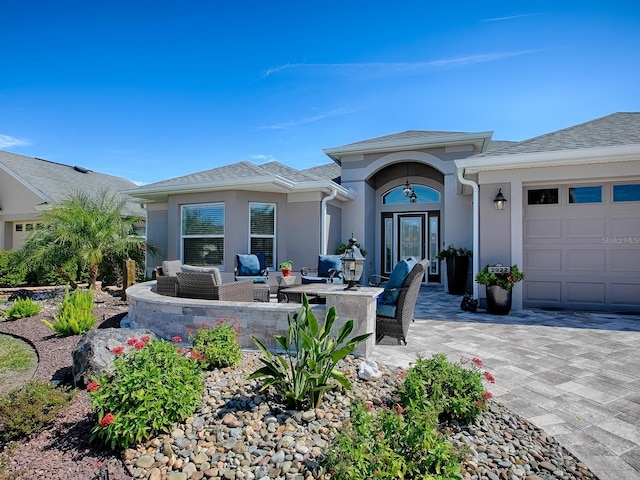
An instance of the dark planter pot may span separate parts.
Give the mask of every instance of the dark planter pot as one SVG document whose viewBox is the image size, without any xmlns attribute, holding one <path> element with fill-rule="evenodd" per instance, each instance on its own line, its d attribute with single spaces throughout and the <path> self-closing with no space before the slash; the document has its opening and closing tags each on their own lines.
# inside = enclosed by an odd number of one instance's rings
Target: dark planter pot
<svg viewBox="0 0 640 480">
<path fill-rule="evenodd" d="M 469 262 L 469 256 L 451 256 L 446 258 L 448 291 L 451 295 L 461 295 L 465 293 L 467 288 L 467 281 Z"/>
<path fill-rule="evenodd" d="M 499 286 L 494 285 L 492 286 L 486 286 L 486 292 L 487 312 L 496 315 L 506 315 L 510 312 L 512 304 L 512 290 L 506 290 Z"/>
</svg>

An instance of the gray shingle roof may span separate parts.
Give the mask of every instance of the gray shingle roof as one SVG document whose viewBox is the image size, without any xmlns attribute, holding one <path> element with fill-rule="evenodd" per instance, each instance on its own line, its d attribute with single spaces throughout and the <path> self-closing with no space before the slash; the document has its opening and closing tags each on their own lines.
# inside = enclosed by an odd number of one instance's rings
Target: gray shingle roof
<svg viewBox="0 0 640 480">
<path fill-rule="evenodd" d="M 618 112 L 580 124 L 522 141 L 505 145 L 501 148 L 484 153 L 476 156 L 495 156 L 544 152 L 627 145 L 634 144 L 640 144 L 640 112 Z"/>
<path fill-rule="evenodd" d="M 432 131 L 410 130 L 398 133 L 377 137 L 344 145 L 345 147 L 358 146 L 365 146 L 368 144 L 373 144 L 381 142 L 389 142 L 398 141 L 415 140 L 425 138 L 453 135 L 463 135 L 470 134 L 470 132 L 446 131 Z"/>
<path fill-rule="evenodd" d="M 339 179 L 341 175 L 341 166 L 334 162 L 330 162 L 319 166 L 313 167 L 303 170 L 307 174 L 322 179 L 337 181 L 339 183 Z"/>
<path fill-rule="evenodd" d="M 252 178 L 276 175 L 291 181 L 296 182 L 317 181 L 326 177 L 319 177 L 312 173 L 308 173 L 304 170 L 301 171 L 274 161 L 261 165 L 257 165 L 247 161 L 243 161 L 207 170 L 150 184 L 145 185 L 144 188 L 187 186 L 193 187 L 199 184 L 224 183 L 225 181 L 236 180 L 243 178 L 247 179 Z"/>
<path fill-rule="evenodd" d="M 0 165 L 24 182 L 42 198 L 44 202 L 55 203 L 65 198 L 71 193 L 78 190 L 84 190 L 90 192 L 95 192 L 101 189 L 107 189 L 113 192 L 134 188 L 136 184 L 126 179 L 104 174 L 72 166 L 4 151 L 0 151 Z M 142 208 L 139 204 L 128 202 L 126 214 L 145 215 Z"/>
</svg>

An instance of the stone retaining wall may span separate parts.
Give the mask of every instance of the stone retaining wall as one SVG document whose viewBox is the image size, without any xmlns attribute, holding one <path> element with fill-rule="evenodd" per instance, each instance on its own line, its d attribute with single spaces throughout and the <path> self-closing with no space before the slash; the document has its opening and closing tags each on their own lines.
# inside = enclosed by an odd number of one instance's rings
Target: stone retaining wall
<svg viewBox="0 0 640 480">
<path fill-rule="evenodd" d="M 202 324 L 213 325 L 220 319 L 237 319 L 240 328 L 239 339 L 243 348 L 256 348 L 249 335 L 257 336 L 268 348 L 277 348 L 273 335 L 284 335 L 288 329 L 287 315 L 296 313 L 302 305 L 293 303 L 235 302 L 193 299 L 163 296 L 154 292 L 156 281 L 151 281 L 132 285 L 125 291 L 130 303 L 129 310 L 126 322 L 133 328 L 148 328 L 159 337 L 169 340 L 176 335 L 180 335 L 186 340 L 188 328 L 197 328 Z M 324 320 L 326 309 L 325 305 L 312 305 L 312 310 L 319 322 Z"/>
</svg>

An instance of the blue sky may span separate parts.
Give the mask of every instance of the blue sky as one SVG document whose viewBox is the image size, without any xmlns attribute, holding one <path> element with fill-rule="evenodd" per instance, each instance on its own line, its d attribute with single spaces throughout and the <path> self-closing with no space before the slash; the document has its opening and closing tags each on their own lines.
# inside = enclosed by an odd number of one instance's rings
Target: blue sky
<svg viewBox="0 0 640 480">
<path fill-rule="evenodd" d="M 407 130 L 494 131 L 494 140 L 521 140 L 620 111 L 640 111 L 640 1 L 618 1 L 441 2 L 429 1 L 362 2 L 204 1 L 57 1 L 0 0 L 0 44 L 3 50 L 0 71 L 0 149 L 88 168 L 146 184 L 247 159 L 259 164 L 272 159 L 300 169 L 329 162 L 322 149 Z"/>
</svg>

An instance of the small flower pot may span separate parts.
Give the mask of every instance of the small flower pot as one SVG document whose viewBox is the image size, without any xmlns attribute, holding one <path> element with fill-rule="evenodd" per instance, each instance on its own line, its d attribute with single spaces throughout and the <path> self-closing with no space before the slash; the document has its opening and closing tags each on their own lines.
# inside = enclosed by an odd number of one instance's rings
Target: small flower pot
<svg viewBox="0 0 640 480">
<path fill-rule="evenodd" d="M 510 312 L 512 304 L 512 289 L 506 290 L 501 287 L 496 285 L 486 286 L 486 294 L 487 312 L 496 315 L 506 315 Z"/>
<path fill-rule="evenodd" d="M 291 270 L 287 269 L 282 269 L 281 272 L 283 277 L 287 277 L 290 276 L 291 272 Z"/>
</svg>

